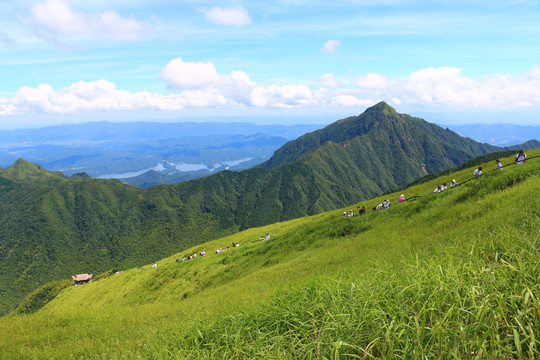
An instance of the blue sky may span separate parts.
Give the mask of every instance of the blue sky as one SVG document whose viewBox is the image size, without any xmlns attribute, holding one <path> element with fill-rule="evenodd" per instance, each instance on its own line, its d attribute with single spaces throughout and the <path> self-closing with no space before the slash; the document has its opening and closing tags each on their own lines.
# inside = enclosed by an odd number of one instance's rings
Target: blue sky
<svg viewBox="0 0 540 360">
<path fill-rule="evenodd" d="M 221 116 L 225 120 L 292 122 L 329 122 L 344 116 L 356 115 L 382 99 L 401 112 L 420 115 L 429 121 L 442 123 L 493 122 L 540 124 L 540 5 L 538 1 L 515 0 L 485 1 L 394 1 L 301 0 L 265 1 L 79 0 L 20 0 L 0 2 L 0 129 L 17 128 L 96 120 L 122 121 L 143 120 L 169 121 Z"/>
</svg>

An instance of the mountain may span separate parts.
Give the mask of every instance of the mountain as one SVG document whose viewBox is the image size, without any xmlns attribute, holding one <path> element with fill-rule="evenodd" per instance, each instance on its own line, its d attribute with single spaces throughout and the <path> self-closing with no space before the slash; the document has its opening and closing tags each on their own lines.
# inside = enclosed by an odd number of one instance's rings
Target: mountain
<svg viewBox="0 0 540 360">
<path fill-rule="evenodd" d="M 59 172 L 51 172 L 36 164 L 31 163 L 21 158 L 19 158 L 15 163 L 6 169 L 0 169 L 0 176 L 16 181 L 25 182 L 37 183 L 45 185 L 54 185 L 64 180 L 66 176 Z"/>
<path fill-rule="evenodd" d="M 315 214 L 349 205 L 387 192 L 428 173 L 440 171 L 472 158 L 499 149 L 489 145 L 477 143 L 419 119 L 397 113 L 385 103 L 380 103 L 359 116 L 341 120 L 321 130 L 307 134 L 281 147 L 268 162 L 259 167 L 240 172 L 222 171 L 207 177 L 171 185 L 154 186 L 144 190 L 113 180 L 88 179 L 83 176 L 69 178 L 21 160 L 0 172 L 0 294 L 0 312 L 11 309 L 27 294 L 44 283 L 82 272 L 97 273 L 111 269 L 138 266 L 201 243 L 250 228 Z"/>
<path fill-rule="evenodd" d="M 510 150 L 524 150 L 535 149 L 539 147 L 540 147 L 540 141 L 538 140 L 530 140 L 518 145 L 509 146 L 505 147 Z"/>
<path fill-rule="evenodd" d="M 379 359 L 437 358 L 538 359 L 536 329 L 540 329 L 539 276 L 540 157 L 538 149 L 529 153 L 530 159 L 526 165 L 505 167 L 502 171 L 492 171 L 493 161 L 480 164 L 487 170 L 482 177 L 438 194 L 431 193 L 433 188 L 453 178 L 461 181 L 471 178 L 474 167 L 463 169 L 404 190 L 407 197 L 419 195 L 419 199 L 397 204 L 398 192 L 361 202 L 369 209 L 387 198 L 392 200 L 390 208 L 344 219 L 340 214 L 347 208 L 252 229 L 189 248 L 163 259 L 155 259 L 157 268 L 146 265 L 117 273 L 94 274 L 96 281 L 75 288 L 70 280 L 45 285 L 29 296 L 13 314 L 0 319 L 0 352 L 5 359 L 50 358 L 232 359 L 360 358 Z M 174 260 L 203 251 L 208 255 L 179 263 Z M 241 245 L 216 254 L 215 249 L 229 247 L 233 242 Z M 259 237 L 268 232 L 272 237 L 260 242 Z M 502 163 L 513 163 L 511 157 L 501 158 Z"/>
<path fill-rule="evenodd" d="M 269 169 L 306 157 L 318 158 L 332 156 L 334 160 L 347 159 L 346 164 L 357 173 L 366 175 L 377 184 L 380 191 L 387 191 L 398 186 L 402 186 L 421 176 L 437 172 L 457 165 L 477 156 L 503 149 L 486 144 L 481 144 L 421 119 L 397 113 L 394 109 L 383 101 L 368 109 L 361 115 L 340 120 L 322 129 L 304 135 L 287 143 L 275 152 L 271 159 L 260 166 Z M 356 187 L 354 183 L 349 184 Z"/>
<path fill-rule="evenodd" d="M 532 139 L 540 140 L 540 125 L 519 125 L 499 123 L 497 124 L 476 124 L 454 125 L 446 125 L 451 129 L 463 136 L 469 137 L 480 142 L 485 142 L 497 146 L 509 147 L 515 145 L 517 146 Z"/>
</svg>

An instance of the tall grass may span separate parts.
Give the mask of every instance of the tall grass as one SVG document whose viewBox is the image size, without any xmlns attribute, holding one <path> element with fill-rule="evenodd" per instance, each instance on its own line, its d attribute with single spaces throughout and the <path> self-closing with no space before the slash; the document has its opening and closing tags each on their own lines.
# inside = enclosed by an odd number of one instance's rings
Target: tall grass
<svg viewBox="0 0 540 360">
<path fill-rule="evenodd" d="M 538 330 L 540 326 L 540 190 L 539 163 L 531 163 L 488 175 L 438 195 L 429 194 L 434 186 L 449 180 L 442 178 L 408 189 L 407 196 L 428 194 L 414 202 L 393 206 L 388 210 L 348 219 L 340 217 L 341 210 L 247 231 L 193 248 L 193 252 L 207 252 L 235 241 L 242 245 L 223 253 L 181 263 L 173 262 L 181 254 L 159 261 L 157 270 L 146 267 L 131 270 L 88 285 L 68 288 L 36 314 L 0 318 L 0 352 L 4 358 L 163 359 L 215 358 L 220 359 L 343 359 L 347 358 L 430 359 L 496 359 L 539 358 Z M 277 233 L 277 237 L 263 243 L 257 239 L 266 232 Z M 471 168 L 449 176 L 462 179 L 470 176 Z M 382 199 L 374 199 L 362 204 L 370 208 Z"/>
</svg>

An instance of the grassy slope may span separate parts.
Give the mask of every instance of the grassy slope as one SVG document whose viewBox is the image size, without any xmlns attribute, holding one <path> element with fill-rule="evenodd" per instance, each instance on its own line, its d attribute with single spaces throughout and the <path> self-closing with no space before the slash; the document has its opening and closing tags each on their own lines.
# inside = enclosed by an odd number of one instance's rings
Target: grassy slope
<svg viewBox="0 0 540 360">
<path fill-rule="evenodd" d="M 497 357 L 536 357 L 539 344 L 533 329 L 540 328 L 539 282 L 540 200 L 539 159 L 532 159 L 526 166 L 505 168 L 502 173 L 487 173 L 483 178 L 438 195 L 429 194 L 434 187 L 453 178 L 461 181 L 470 177 L 470 168 L 408 189 L 406 195 L 426 195 L 418 201 L 394 206 L 389 210 L 344 220 L 337 211 L 249 230 L 193 248 L 194 252 L 206 251 L 209 255 L 216 248 L 240 241 L 241 246 L 223 253 L 178 264 L 173 260 L 184 253 L 160 261 L 155 271 L 148 266 L 131 270 L 85 286 L 68 288 L 37 314 L 3 317 L 0 321 L 0 352 L 7 358 L 79 358 L 182 358 L 198 357 L 230 358 L 236 355 L 248 358 L 327 358 L 347 355 L 412 358 L 424 355 L 431 358 Z M 257 241 L 265 232 L 278 233 L 276 238 L 266 242 Z M 368 210 L 381 200 L 374 199 L 364 203 Z M 538 150 L 528 152 L 530 156 L 540 154 Z M 397 194 L 385 196 L 393 201 Z"/>
<path fill-rule="evenodd" d="M 89 179 L 73 180 L 20 159 L 7 169 L 0 169 L 0 314 L 4 314 L 15 307 L 22 299 L 41 285 L 68 277 L 76 272 L 100 273 L 110 269 L 139 266 L 198 244 L 254 227 L 316 214 L 380 195 L 404 185 L 424 174 L 445 169 L 477 155 L 498 149 L 466 139 L 423 120 L 399 114 L 385 103 L 380 103 L 359 116 L 338 121 L 319 131 L 307 134 L 277 151 L 271 170 L 255 168 L 240 172 L 224 171 L 204 178 L 172 185 L 162 185 L 143 190 L 111 180 Z"/>
</svg>

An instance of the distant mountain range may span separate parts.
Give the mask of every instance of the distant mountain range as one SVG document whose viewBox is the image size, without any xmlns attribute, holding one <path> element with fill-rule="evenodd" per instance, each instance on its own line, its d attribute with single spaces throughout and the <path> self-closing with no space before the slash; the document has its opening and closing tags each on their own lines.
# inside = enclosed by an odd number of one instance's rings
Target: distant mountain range
<svg viewBox="0 0 540 360">
<path fill-rule="evenodd" d="M 477 141 L 491 144 L 497 146 L 506 147 L 518 145 L 534 139 L 540 140 L 540 119 L 539 121 L 539 125 L 535 126 L 530 125 L 498 124 L 477 124 L 455 125 L 448 125 L 449 128 L 463 136 L 469 137 Z"/>
<path fill-rule="evenodd" d="M 422 176 L 452 167 L 476 156 L 502 150 L 498 147 L 480 143 L 420 119 L 398 113 L 382 101 L 360 115 L 340 120 L 322 129 L 311 132 L 285 144 L 267 161 L 257 167 L 242 171 L 222 171 L 206 177 L 171 185 L 163 185 L 142 189 L 115 180 L 93 179 L 82 173 L 68 177 L 60 173 L 47 171 L 43 167 L 21 159 L 0 173 L 0 313 L 14 307 L 21 298 L 41 284 L 81 272 L 101 272 L 109 269 L 139 266 L 200 243 L 249 228 L 314 214 L 352 204 L 400 187 Z"/>
<path fill-rule="evenodd" d="M 57 126 L 35 129 L 0 131 L 0 167 L 7 167 L 20 157 L 54 171 L 61 171 L 68 175 L 80 172 L 85 172 L 94 177 L 113 177 L 125 179 L 137 176 L 152 169 L 166 176 L 158 183 L 177 182 L 191 178 L 205 176 L 228 167 L 232 169 L 241 169 L 255 165 L 269 158 L 273 152 L 287 141 L 307 132 L 322 127 L 318 125 L 256 125 L 248 123 L 125 123 L 96 122 L 84 124 Z M 136 180 L 125 180 L 140 186 L 141 182 Z"/>
</svg>

